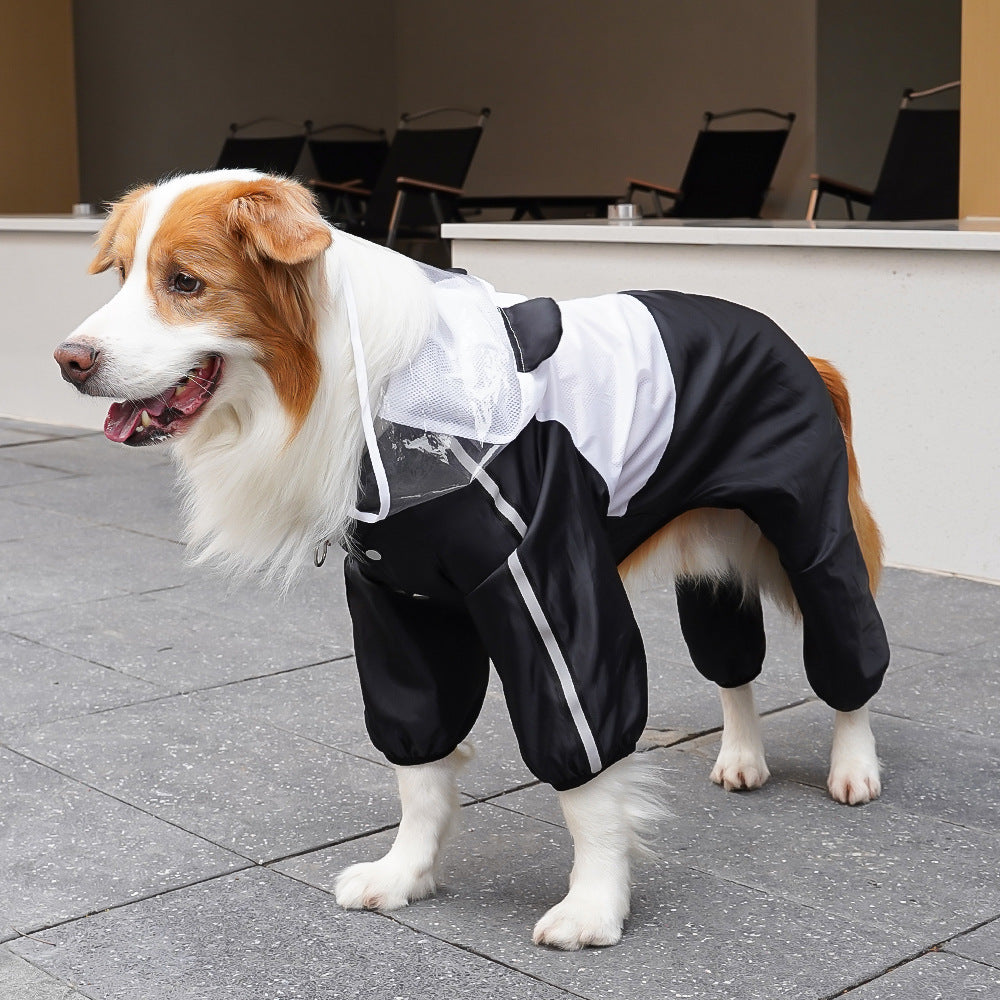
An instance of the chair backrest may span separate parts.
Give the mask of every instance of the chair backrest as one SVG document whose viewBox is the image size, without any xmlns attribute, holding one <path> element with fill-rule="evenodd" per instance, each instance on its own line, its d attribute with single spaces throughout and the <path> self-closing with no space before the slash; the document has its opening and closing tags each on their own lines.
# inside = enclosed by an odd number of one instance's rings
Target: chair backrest
<svg viewBox="0 0 1000 1000">
<path fill-rule="evenodd" d="M 374 239 L 382 238 L 387 232 L 396 198 L 396 183 L 398 176 L 460 188 L 464 185 L 489 112 L 487 108 L 475 111 L 455 108 L 440 108 L 416 114 L 403 114 L 370 197 L 365 217 L 365 234 Z M 432 208 L 425 198 L 408 198 L 399 224 L 403 228 L 434 225 L 436 221 Z M 447 113 L 475 116 L 476 121 L 473 125 L 454 127 L 410 127 L 414 121 Z"/>
<path fill-rule="evenodd" d="M 319 179 L 332 183 L 345 183 L 358 179 L 361 187 L 371 190 L 377 181 L 381 169 L 385 161 L 389 146 L 384 129 L 375 130 L 364 126 L 343 123 L 312 130 L 308 139 L 308 146 Z"/>
<path fill-rule="evenodd" d="M 759 216 L 795 116 L 761 108 L 750 108 L 715 114 L 706 112 L 704 128 L 698 134 L 680 186 L 680 195 L 671 214 L 678 217 L 693 218 L 755 218 Z M 751 114 L 776 116 L 787 123 L 784 127 L 775 129 L 710 129 L 713 120 Z"/>
<path fill-rule="evenodd" d="M 230 134 L 225 141 L 216 163 L 216 169 L 234 168 L 255 169 L 263 172 L 289 176 L 294 173 L 306 141 L 306 125 L 300 126 L 301 132 L 276 136 L 256 137 L 239 136 L 238 132 L 266 122 L 277 122 L 277 119 L 257 119 L 247 123 L 230 125 Z M 281 123 L 286 125 L 295 123 Z"/>
<path fill-rule="evenodd" d="M 920 92 L 905 91 L 877 183 L 873 193 L 868 219 L 883 221 L 958 218 L 960 112 L 957 107 L 927 109 L 912 106 L 912 101 L 959 88 L 958 82 Z"/>
</svg>

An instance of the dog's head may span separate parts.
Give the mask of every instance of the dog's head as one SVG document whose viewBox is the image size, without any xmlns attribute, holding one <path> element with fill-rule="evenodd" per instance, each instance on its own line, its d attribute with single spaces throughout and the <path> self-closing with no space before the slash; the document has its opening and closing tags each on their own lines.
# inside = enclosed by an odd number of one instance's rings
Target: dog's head
<svg viewBox="0 0 1000 1000">
<path fill-rule="evenodd" d="M 315 263 L 331 244 L 331 230 L 318 213 L 308 192 L 293 182 L 248 171 L 217 171 L 174 178 L 160 185 L 133 191 L 115 204 L 98 238 L 92 273 L 116 268 L 123 284 L 112 300 L 82 323 L 54 353 L 65 378 L 85 394 L 114 398 L 104 429 L 110 439 L 132 445 L 148 444 L 174 437 L 224 403 L 248 376 L 263 371 L 294 429 L 303 422 L 319 383 L 314 294 Z"/>
</svg>

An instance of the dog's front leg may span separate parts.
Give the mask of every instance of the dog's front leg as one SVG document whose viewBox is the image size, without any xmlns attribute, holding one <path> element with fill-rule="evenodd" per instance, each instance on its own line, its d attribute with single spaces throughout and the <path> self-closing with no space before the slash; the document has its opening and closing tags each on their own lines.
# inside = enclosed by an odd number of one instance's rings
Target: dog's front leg
<svg viewBox="0 0 1000 1000">
<path fill-rule="evenodd" d="M 460 808 L 456 776 L 472 755 L 471 745 L 463 744 L 447 757 L 431 763 L 396 768 L 401 804 L 401 819 L 393 847 L 378 861 L 352 865 L 339 874 L 335 889 L 337 902 L 345 908 L 391 910 L 431 895 L 436 891 L 435 869 L 441 848 L 453 826 Z"/>
<path fill-rule="evenodd" d="M 845 804 L 858 805 L 872 801 L 881 794 L 880 771 L 875 742 L 870 726 L 868 706 L 850 712 L 836 712 L 834 724 L 828 787 L 831 796 L 836 800 Z"/>
<path fill-rule="evenodd" d="M 634 755 L 617 763 L 582 786 L 559 793 L 559 801 L 573 841 L 574 861 L 566 897 L 546 913 L 535 926 L 533 937 L 535 943 L 574 951 L 586 946 L 613 945 L 619 941 L 630 909 L 630 870 L 632 854 L 642 847 L 641 836 L 650 823 L 664 813 L 654 787 L 659 784 L 651 765 L 640 763 Z"/>
</svg>

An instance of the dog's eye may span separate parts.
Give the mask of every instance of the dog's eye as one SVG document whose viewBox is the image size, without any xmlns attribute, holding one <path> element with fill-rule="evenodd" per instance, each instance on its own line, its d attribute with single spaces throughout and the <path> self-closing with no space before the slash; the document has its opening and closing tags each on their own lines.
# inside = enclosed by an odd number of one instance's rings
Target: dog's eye
<svg viewBox="0 0 1000 1000">
<path fill-rule="evenodd" d="M 185 295 L 194 295 L 202 289 L 203 285 L 201 280 L 191 275 L 184 272 L 178 272 L 171 277 L 168 284 L 169 290 Z"/>
</svg>

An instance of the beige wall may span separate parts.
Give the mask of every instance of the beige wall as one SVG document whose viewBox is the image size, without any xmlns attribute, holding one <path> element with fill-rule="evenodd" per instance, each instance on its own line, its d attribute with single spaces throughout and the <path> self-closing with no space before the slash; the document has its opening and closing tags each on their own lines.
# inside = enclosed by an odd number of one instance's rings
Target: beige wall
<svg viewBox="0 0 1000 1000">
<path fill-rule="evenodd" d="M 765 214 L 803 215 L 807 198 L 807 177 L 813 166 L 815 87 L 815 0 L 622 0 L 524 0 L 456 5 L 445 0 L 400 1 L 397 6 L 396 56 L 400 110 L 410 110 L 442 104 L 489 105 L 494 111 L 468 181 L 469 193 L 553 193 L 624 192 L 624 177 L 629 174 L 667 184 L 678 184 L 704 113 L 757 104 L 798 113 Z"/>
<path fill-rule="evenodd" d="M 284 0 L 278 5 L 269 0 L 173 0 L 168 4 L 113 0 L 77 0 L 75 6 L 80 135 L 81 188 L 88 201 L 104 200 L 139 182 L 156 179 L 169 171 L 203 169 L 214 163 L 231 122 L 270 116 L 327 123 L 347 120 L 384 126 L 395 120 L 395 94 L 392 64 L 393 0 Z"/>
<path fill-rule="evenodd" d="M 961 128 L 960 212 L 962 216 L 999 218 L 1000 214 L 1000 91 L 1000 65 L 997 60 L 997 53 L 1000 48 L 1000 5 L 994 0 L 963 0 L 962 50 L 963 96 Z"/>
<path fill-rule="evenodd" d="M 77 0 L 78 87 L 80 104 L 82 188 L 87 199 L 95 201 L 170 170 L 202 168 L 213 163 L 229 122 L 267 114 L 324 121 L 346 118 L 392 128 L 399 112 L 446 104 L 489 105 L 495 110 L 469 180 L 469 193 L 624 191 L 624 176 L 632 173 L 670 184 L 679 181 L 703 112 L 757 103 L 799 113 L 766 212 L 774 215 L 804 211 L 807 176 L 813 164 L 814 0 L 629 0 L 613 4 L 598 0 L 512 0 L 464 5 L 460 11 L 442 0 L 373 0 L 363 5 L 340 0 L 287 0 L 279 18 L 266 0 L 179 0 L 169 7 L 118 0 Z"/>
<path fill-rule="evenodd" d="M 30 213 L 67 212 L 78 198 L 77 181 L 77 139 L 73 73 L 71 0 L 0 0 L 0 195 L 0 213 Z"/>
<path fill-rule="evenodd" d="M 392 129 L 400 111 L 455 104 L 494 109 L 467 184 L 470 193 L 623 193 L 626 174 L 677 185 L 705 111 L 759 104 L 798 113 L 764 215 L 802 217 L 813 169 L 866 185 L 874 184 L 903 85 L 924 86 L 958 74 L 960 0 L 559 0 L 508 0 L 455 5 L 444 0 L 285 0 L 277 17 L 273 0 L 176 0 L 169 7 L 130 0 L 75 0 L 82 192 L 92 202 L 168 172 L 212 165 L 230 122 L 268 115 L 325 122 L 346 118 Z"/>
</svg>

